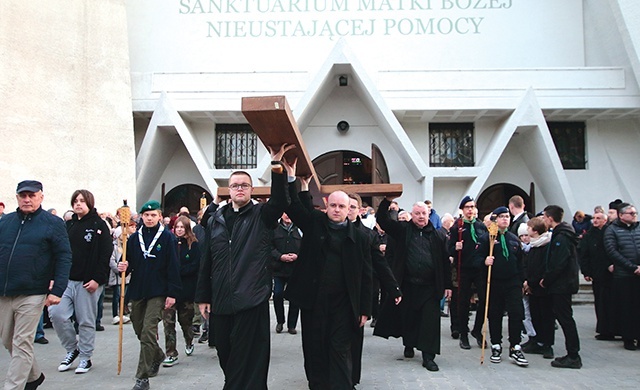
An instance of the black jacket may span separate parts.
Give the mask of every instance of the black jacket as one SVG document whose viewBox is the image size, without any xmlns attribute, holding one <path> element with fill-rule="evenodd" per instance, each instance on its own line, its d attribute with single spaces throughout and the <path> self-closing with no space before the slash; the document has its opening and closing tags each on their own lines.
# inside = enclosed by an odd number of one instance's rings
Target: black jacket
<svg viewBox="0 0 640 390">
<path fill-rule="evenodd" d="M 50 280 L 55 281 L 50 293 L 61 298 L 67 286 L 72 256 L 67 233 L 64 223 L 60 218 L 45 211 L 40 207 L 34 213 L 26 214 L 18 211 L 4 215 L 0 221 L 0 284 L 1 282 L 0 296 L 35 295 L 48 294 Z"/>
<path fill-rule="evenodd" d="M 317 210 L 309 210 L 300 200 L 295 189 L 294 183 L 290 183 L 291 204 L 286 211 L 292 220 L 303 232 L 302 244 L 296 266 L 285 290 L 285 297 L 303 309 L 310 310 L 314 307 L 320 285 L 325 259 L 325 242 L 329 237 L 329 217 L 324 213 Z M 360 316 L 370 316 L 372 300 L 372 271 L 369 236 L 349 221 L 346 228 L 347 233 L 342 252 L 341 264 L 352 312 L 354 326 L 359 323 Z"/>
<path fill-rule="evenodd" d="M 505 242 L 508 248 L 508 258 L 505 258 L 502 248 L 500 233 L 497 236 L 493 251 L 494 262 L 492 267 L 491 280 L 504 282 L 511 281 L 522 284 L 525 279 L 523 254 L 518 237 L 508 231 L 504 232 Z M 475 255 L 475 262 L 478 267 L 484 271 L 488 268 L 485 264 L 485 260 L 489 253 L 490 248 L 489 243 L 490 237 L 489 233 L 486 233 L 479 239 L 478 248 Z"/>
<path fill-rule="evenodd" d="M 544 277 L 546 266 L 546 253 L 548 248 L 549 242 L 545 243 L 542 243 L 537 246 L 532 245 L 529 251 L 524 258 L 525 260 L 525 278 L 531 290 L 531 294 L 537 296 L 542 296 L 547 295 L 546 289 L 540 286 L 540 282 Z M 549 232 L 544 234 L 550 234 Z"/>
<path fill-rule="evenodd" d="M 601 228 L 593 227 L 585 233 L 578 246 L 581 271 L 584 276 L 593 278 L 599 280 L 608 279 L 612 277 L 612 273 L 608 271 L 608 267 L 613 264 L 606 251 L 604 245 L 604 234 L 607 228 L 606 226 Z"/>
<path fill-rule="evenodd" d="M 110 270 L 109 263 L 113 249 L 113 245 L 110 230 L 105 221 L 101 219 L 96 210 L 97 209 L 93 209 L 80 220 L 75 213 L 71 220 L 67 221 L 66 225 L 72 252 L 72 262 L 69 279 L 73 281 L 79 281 L 85 283 L 93 280 L 100 285 L 104 285 L 108 282 Z"/>
<path fill-rule="evenodd" d="M 578 277 L 579 269 L 577 257 L 577 247 L 578 239 L 572 226 L 565 222 L 561 222 L 552 231 L 552 236 L 551 241 L 548 245 L 548 249 L 545 263 L 544 286 L 548 294 L 576 294 L 579 288 L 579 281 Z"/>
<path fill-rule="evenodd" d="M 474 242 L 472 237 L 469 223 L 462 222 L 463 218 L 458 218 L 450 229 L 447 248 L 449 255 L 454 258 L 454 264 L 457 268 L 459 255 L 460 256 L 461 262 L 460 266 L 462 270 L 469 269 L 477 269 L 478 267 L 473 258 L 477 248 L 477 242 Z M 485 225 L 480 221 L 476 220 L 473 224 L 476 234 L 477 241 L 487 232 Z M 463 247 L 461 253 L 455 249 L 455 245 L 460 239 L 460 230 L 462 234 Z"/>
<path fill-rule="evenodd" d="M 396 221 L 392 220 L 389 215 L 388 208 L 390 203 L 387 199 L 383 199 L 380 204 L 376 216 L 377 221 L 382 229 L 391 237 L 395 240 L 395 248 L 393 270 L 394 275 L 398 283 L 402 286 L 405 270 L 405 265 L 407 258 L 407 253 L 411 236 L 411 230 L 416 228 L 412 222 Z M 444 289 L 452 289 L 451 268 L 445 243 L 447 237 L 430 223 L 425 227 L 430 243 L 435 270 L 436 282 L 436 294 L 441 297 L 444 293 Z"/>
<path fill-rule="evenodd" d="M 180 275 L 182 287 L 180 294 L 175 298 L 179 302 L 194 302 L 195 296 L 196 286 L 198 278 L 198 273 L 200 266 L 200 261 L 201 255 L 199 242 L 193 242 L 190 249 L 186 238 L 182 237 L 177 237 L 177 246 L 178 258 L 180 265 Z"/>
<path fill-rule="evenodd" d="M 302 237 L 298 228 L 293 223 L 288 227 L 280 222 L 276 228 L 272 232 L 272 237 L 271 241 L 272 247 L 271 254 L 272 254 L 270 267 L 272 271 L 273 276 L 286 278 L 290 277 L 296 264 L 297 260 L 293 262 L 283 262 L 280 258 L 282 254 L 294 253 L 299 255 Z"/>
<path fill-rule="evenodd" d="M 614 263 L 614 278 L 627 278 L 636 276 L 633 273 L 640 264 L 640 224 L 637 222 L 631 225 L 626 224 L 617 219 L 605 230 L 604 243 L 606 251 Z"/>
<path fill-rule="evenodd" d="M 270 241 L 271 233 L 288 202 L 286 187 L 286 173 L 280 174 L 272 173 L 271 197 L 268 202 L 255 204 L 251 201 L 239 211 L 230 236 L 224 215 L 227 208 L 232 207 L 230 203 L 220 208 L 209 206 L 206 234 L 202 249 L 201 265 L 196 292 L 196 303 L 211 303 L 211 313 L 217 315 L 229 315 L 253 308 L 268 300 L 271 294 L 271 275 L 268 269 L 271 253 Z"/>
</svg>

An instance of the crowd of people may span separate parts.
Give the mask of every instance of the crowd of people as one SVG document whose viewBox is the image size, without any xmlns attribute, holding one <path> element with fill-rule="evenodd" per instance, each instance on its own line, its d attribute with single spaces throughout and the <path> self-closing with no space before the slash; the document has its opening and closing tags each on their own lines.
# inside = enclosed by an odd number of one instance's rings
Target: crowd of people
<svg viewBox="0 0 640 390">
<path fill-rule="evenodd" d="M 352 389 L 361 381 L 363 328 L 369 320 L 375 336 L 402 338 L 404 358 L 410 361 L 419 350 L 423 367 L 430 371 L 440 370 L 435 357 L 440 354 L 442 302 L 448 302 L 451 335 L 463 351 L 472 349 L 469 334 L 479 347 L 488 350 L 490 363 L 502 362 L 503 316 L 507 316 L 508 359 L 521 367 L 529 364 L 525 354 L 540 354 L 556 368 L 581 368 L 580 341 L 572 310 L 572 297 L 579 289 L 579 271 L 594 288 L 597 340 L 621 340 L 625 350 L 637 350 L 640 336 L 640 234 L 635 206 L 618 200 L 610 203 L 608 213 L 598 206 L 592 215 L 576 211 L 572 224 L 564 222 L 564 209 L 550 204 L 537 216 L 525 211 L 523 198 L 515 196 L 480 220 L 474 198 L 466 195 L 460 202 L 456 217 L 448 213 L 438 217 L 430 201 L 416 202 L 406 211 L 391 197 L 383 199 L 374 213 L 357 194 L 337 191 L 326 197 L 324 208 L 315 207 L 309 189 L 310 177 L 296 178 L 296 161 L 285 161 L 282 156 L 293 146 L 285 145 L 272 153 L 271 195 L 267 202 L 251 201 L 253 186 L 250 174 L 240 171 L 230 174 L 228 202 L 213 201 L 193 217 L 185 207 L 178 214 L 164 216 L 159 202 L 151 199 L 124 221 L 119 214 L 97 213 L 94 196 L 89 190 L 74 191 L 64 220 L 42 209 L 43 186 L 36 180 L 21 181 L 16 188 L 18 211 L 6 214 L 0 201 L 0 278 L 7 281 L 0 295 L 0 334 L 11 357 L 4 386 L 8 389 L 36 389 L 46 378 L 35 360 L 33 342 L 43 336 L 42 323 L 46 313 L 66 354 L 56 369 L 83 374 L 91 371 L 96 332 L 101 329 L 104 288 L 113 289 L 112 324 L 131 322 L 141 347 L 133 390 L 146 390 L 161 367 L 174 367 L 180 357 L 176 324 L 180 325 L 186 356 L 193 354 L 195 342 L 205 342 L 216 349 L 225 378 L 224 389 L 266 389 L 270 357 L 270 298 L 276 315 L 275 332 L 296 335 L 300 318 L 305 375 L 310 389 Z M 556 322 L 564 333 L 566 354 L 556 358 L 553 347 Z M 164 348 L 158 342 L 158 323 L 163 322 Z M 470 329 L 470 312 L 476 313 Z"/>
</svg>

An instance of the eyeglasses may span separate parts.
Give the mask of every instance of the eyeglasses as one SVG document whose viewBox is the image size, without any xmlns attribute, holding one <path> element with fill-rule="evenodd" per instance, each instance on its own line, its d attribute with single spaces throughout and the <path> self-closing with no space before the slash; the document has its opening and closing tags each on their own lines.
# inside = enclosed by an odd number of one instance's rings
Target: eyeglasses
<svg viewBox="0 0 640 390">
<path fill-rule="evenodd" d="M 507 214 L 502 214 L 495 217 L 498 218 L 507 219 L 511 217 Z"/>
<path fill-rule="evenodd" d="M 251 186 L 251 185 L 247 183 L 244 183 L 240 184 L 233 184 L 229 185 L 229 188 L 232 190 L 237 191 L 238 189 L 247 190 L 252 187 Z"/>
<path fill-rule="evenodd" d="M 467 205 L 462 208 L 466 209 L 471 209 L 475 208 L 475 205 Z"/>
<path fill-rule="evenodd" d="M 638 214 L 638 212 L 625 212 L 621 214 L 627 214 L 633 216 L 637 216 Z"/>
</svg>

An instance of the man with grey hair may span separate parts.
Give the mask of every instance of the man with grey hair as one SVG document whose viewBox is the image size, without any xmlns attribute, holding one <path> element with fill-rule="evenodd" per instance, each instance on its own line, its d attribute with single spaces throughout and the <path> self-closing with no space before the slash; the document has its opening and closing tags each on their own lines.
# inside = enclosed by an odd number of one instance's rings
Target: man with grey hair
<svg viewBox="0 0 640 390">
<path fill-rule="evenodd" d="M 388 211 L 391 199 L 387 198 L 380 203 L 376 217 L 380 225 L 390 237 L 394 238 L 397 244 L 393 267 L 394 275 L 400 285 L 404 295 L 399 305 L 388 299 L 384 304 L 373 335 L 384 337 L 402 337 L 405 348 L 404 356 L 411 359 L 414 355 L 414 347 L 422 352 L 423 367 L 430 371 L 438 371 L 439 367 L 434 361 L 436 354 L 440 354 L 440 323 L 441 319 L 439 303 L 443 295 L 450 299 L 451 293 L 451 270 L 445 243 L 445 236 L 430 223 L 428 206 L 422 202 L 415 203 L 412 209 L 410 222 L 395 221 L 390 218 Z"/>
<path fill-rule="evenodd" d="M 640 296 L 640 231 L 636 208 L 628 203 L 621 203 L 618 207 L 618 218 L 611 223 L 605 232 L 604 237 L 605 250 L 614 263 L 613 276 L 614 299 L 618 305 L 617 311 L 619 332 L 623 339 L 625 350 L 636 350 L 640 339 Z"/>
<path fill-rule="evenodd" d="M 0 334 L 3 344 L 11 356 L 4 385 L 5 389 L 34 390 L 46 379 L 39 368 L 34 355 L 34 340 L 37 326 L 42 314 L 43 306 L 58 305 L 67 286 L 72 256 L 67 232 L 61 219 L 43 210 L 41 206 L 44 197 L 42 183 L 34 180 L 26 180 L 19 183 L 16 189 L 18 206 L 17 211 L 6 215 L 0 221 L 0 279 L 6 281 L 0 293 Z"/>
</svg>

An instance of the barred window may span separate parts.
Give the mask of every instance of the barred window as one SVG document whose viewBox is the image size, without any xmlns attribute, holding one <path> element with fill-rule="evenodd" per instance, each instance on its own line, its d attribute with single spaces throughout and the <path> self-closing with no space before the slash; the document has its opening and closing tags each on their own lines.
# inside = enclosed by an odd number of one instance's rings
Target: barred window
<svg viewBox="0 0 640 390">
<path fill-rule="evenodd" d="M 585 125 L 585 122 L 549 122 L 547 123 L 557 151 L 564 169 L 568 170 L 573 169 L 586 169 Z"/>
<path fill-rule="evenodd" d="M 249 124 L 216 124 L 216 151 L 215 166 L 219 169 L 248 169 L 257 167 L 257 136 Z"/>
<path fill-rule="evenodd" d="M 429 127 L 430 147 L 430 166 L 435 167 L 465 167 L 474 166 L 474 151 L 473 132 L 474 128 L 473 123 L 430 123 Z"/>
</svg>

